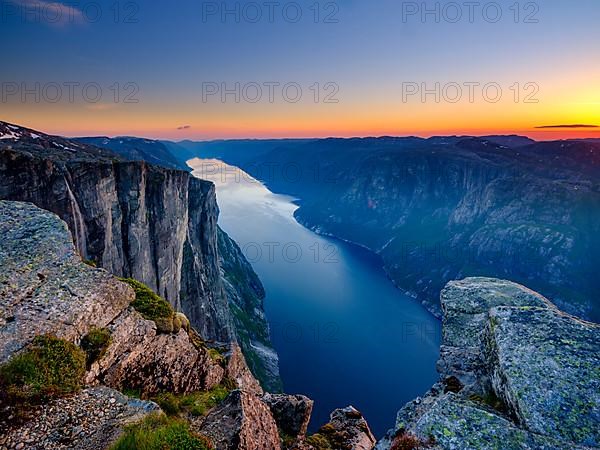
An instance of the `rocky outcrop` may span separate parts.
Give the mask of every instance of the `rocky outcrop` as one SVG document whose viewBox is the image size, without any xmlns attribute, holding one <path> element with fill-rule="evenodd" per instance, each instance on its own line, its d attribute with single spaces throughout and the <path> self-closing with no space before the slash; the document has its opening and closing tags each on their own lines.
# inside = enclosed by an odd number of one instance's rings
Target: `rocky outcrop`
<svg viewBox="0 0 600 450">
<path fill-rule="evenodd" d="M 366 421 L 360 412 L 351 406 L 346 408 L 335 410 L 331 415 L 329 424 L 325 425 L 327 429 L 326 433 L 333 446 L 342 450 L 370 450 L 374 447 L 376 440 L 370 430 Z M 324 432 L 322 427 L 321 432 Z"/>
<path fill-rule="evenodd" d="M 221 382 L 225 375 L 225 368 L 211 358 L 209 349 L 195 342 L 191 334 L 182 329 L 176 334 L 159 333 L 155 322 L 145 319 L 129 305 L 136 298 L 133 290 L 104 270 L 90 267 L 82 262 L 76 251 L 66 224 L 55 215 L 27 203 L 0 201 L 0 231 L 5 239 L 0 250 L 0 265 L 2 272 L 0 287 L 1 316 L 0 321 L 0 364 L 29 345 L 36 336 L 50 334 L 78 344 L 92 329 L 107 329 L 110 334 L 110 344 L 102 357 L 92 365 L 85 379 L 90 384 L 102 384 L 117 389 L 134 389 L 148 395 L 164 391 L 180 393 L 209 389 Z M 241 361 L 237 363 L 238 371 L 242 371 L 243 359 L 240 354 Z"/>
<path fill-rule="evenodd" d="M 108 443 L 115 442 L 122 433 L 125 426 L 139 421 L 149 414 L 161 411 L 155 403 L 129 398 L 116 391 L 103 387 L 85 389 L 73 397 L 56 400 L 36 408 L 33 414 L 33 419 L 21 427 L 10 430 L 0 437 L 0 448 L 36 450 L 77 449 L 86 450 L 96 450 L 106 448 Z"/>
<path fill-rule="evenodd" d="M 425 396 L 408 404 L 399 412 L 396 427 L 377 447 L 382 450 L 391 448 L 394 442 L 412 439 L 439 449 L 560 449 L 595 448 L 600 446 L 600 376 L 600 326 L 577 319 L 560 311 L 545 298 L 522 286 L 505 281 L 485 278 L 473 278 L 449 283 L 442 293 L 441 300 L 444 313 L 443 343 L 438 368 L 441 379 Z"/>
<path fill-rule="evenodd" d="M 239 390 L 231 393 L 223 403 L 209 414 L 202 424 L 198 427 L 198 431 L 209 437 L 217 450 L 244 450 L 248 449 L 265 450 L 273 450 L 280 449 L 281 445 L 277 426 L 267 405 L 262 402 L 256 395 Z"/>
<path fill-rule="evenodd" d="M 247 297 L 228 281 L 226 293 L 223 283 L 217 238 L 218 208 L 213 184 L 193 177 L 189 173 L 151 165 L 143 161 L 130 162 L 109 151 L 80 142 L 47 135 L 0 122 L 0 131 L 11 137 L 0 141 L 0 199 L 30 202 L 59 216 L 68 224 L 80 256 L 118 276 L 132 278 L 142 282 L 171 303 L 176 310 L 184 313 L 204 339 L 227 343 L 239 336 L 243 351 L 248 353 L 252 368 L 265 385 L 279 385 L 277 362 L 268 340 L 269 333 L 262 310 L 262 303 L 257 300 L 250 312 L 249 320 L 258 316 L 257 326 L 252 330 L 260 330 L 261 337 L 255 338 L 256 348 L 265 348 L 265 352 L 253 351 L 243 321 L 233 320 L 238 298 Z M 236 281 L 242 282 L 245 275 L 253 277 L 248 283 L 258 289 L 251 267 L 246 264 Z M 220 240 L 232 246 L 227 236 Z"/>
<path fill-rule="evenodd" d="M 261 400 L 268 405 L 280 430 L 287 436 L 297 438 L 306 434 L 311 416 L 314 402 L 307 397 L 300 395 L 273 394 L 267 393 Z"/>
<path fill-rule="evenodd" d="M 50 334 L 71 341 L 78 341 L 94 327 L 106 327 L 128 308 L 134 297 L 133 291 L 104 270 L 94 269 L 82 263 L 76 252 L 66 224 L 53 214 L 26 203 L 0 201 L 0 234 L 2 238 L 0 249 L 0 329 L 0 363 L 5 362 L 11 355 L 24 349 L 37 335 Z"/>
</svg>

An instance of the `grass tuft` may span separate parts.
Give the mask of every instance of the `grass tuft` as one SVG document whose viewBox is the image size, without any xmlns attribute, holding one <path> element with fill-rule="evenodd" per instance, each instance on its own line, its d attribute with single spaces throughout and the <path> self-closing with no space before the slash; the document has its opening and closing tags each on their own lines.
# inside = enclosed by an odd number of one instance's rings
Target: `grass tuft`
<svg viewBox="0 0 600 450">
<path fill-rule="evenodd" d="M 126 427 L 124 434 L 119 439 L 111 448 L 111 450 L 136 450 L 140 449 L 147 450 L 210 450 L 213 448 L 210 442 L 206 437 L 193 433 L 185 421 L 156 414 L 152 414 L 139 423 Z"/>
<path fill-rule="evenodd" d="M 93 363 L 103 357 L 111 342 L 111 335 L 109 330 L 104 328 L 95 328 L 95 327 L 90 330 L 88 334 L 82 338 L 80 345 L 86 354 L 86 367 L 89 369 Z"/>
<path fill-rule="evenodd" d="M 141 314 L 145 319 L 154 321 L 157 325 L 159 331 L 168 333 L 173 331 L 173 321 L 175 314 L 171 305 L 166 301 L 155 293 L 147 286 L 133 279 L 121 278 L 120 280 L 128 284 L 134 289 L 136 297 L 132 304 L 133 308 Z"/>
<path fill-rule="evenodd" d="M 67 341 L 51 336 L 37 336 L 29 347 L 24 351 L 16 355 L 6 363 L 0 367 L 0 388 L 4 391 L 11 402 L 39 402 L 51 397 L 58 397 L 74 393 L 81 389 L 85 368 L 86 355 L 79 347 Z"/>
<path fill-rule="evenodd" d="M 230 394 L 230 389 L 222 384 L 208 391 L 204 392 L 198 392 L 181 395 L 177 395 L 170 393 L 166 393 L 160 394 L 152 399 L 170 416 L 177 416 L 181 414 L 197 417 L 205 416 L 210 410 L 222 402 Z"/>
</svg>

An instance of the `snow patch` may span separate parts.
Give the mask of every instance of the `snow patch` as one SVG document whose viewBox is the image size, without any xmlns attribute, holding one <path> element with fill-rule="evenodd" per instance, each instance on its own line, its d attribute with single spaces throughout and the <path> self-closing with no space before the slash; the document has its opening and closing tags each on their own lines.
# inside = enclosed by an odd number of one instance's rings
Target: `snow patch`
<svg viewBox="0 0 600 450">
<path fill-rule="evenodd" d="M 20 134 L 16 134 L 12 132 L 5 133 L 7 132 L 0 131 L 0 140 L 15 139 L 20 139 Z"/>
</svg>

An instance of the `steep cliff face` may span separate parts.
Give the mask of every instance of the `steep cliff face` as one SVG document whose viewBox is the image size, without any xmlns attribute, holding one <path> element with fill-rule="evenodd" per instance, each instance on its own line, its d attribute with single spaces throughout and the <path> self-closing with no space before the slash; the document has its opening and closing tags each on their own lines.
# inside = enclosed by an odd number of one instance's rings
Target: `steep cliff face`
<svg viewBox="0 0 600 450">
<path fill-rule="evenodd" d="M 278 392 L 282 390 L 282 383 L 280 377 L 278 355 L 271 346 L 269 326 L 263 307 L 265 292 L 261 282 L 244 256 L 240 248 L 223 230 L 219 229 L 218 234 L 218 245 L 221 262 L 222 277 L 238 339 L 250 367 L 261 383 L 270 392 Z"/>
<path fill-rule="evenodd" d="M 597 300 L 600 285 L 594 273 L 600 262 L 600 147 L 597 143 L 582 141 L 535 143 L 520 139 L 449 138 L 426 138 L 332 139 L 300 143 L 265 143 L 263 150 L 244 154 L 235 144 L 230 150 L 225 143 L 204 147 L 206 157 L 219 155 L 229 163 L 239 166 L 274 189 L 301 198 L 297 219 L 314 230 L 364 245 L 381 255 L 388 274 L 399 287 L 417 296 L 437 315 L 442 316 L 438 300 L 441 289 L 450 280 L 467 276 L 490 276 L 507 278 L 524 283 L 541 292 L 567 311 L 586 318 L 600 319 L 600 305 Z M 519 146 L 510 148 L 494 141 Z"/>
<path fill-rule="evenodd" d="M 216 227 L 217 207 L 213 184 L 194 179 L 184 172 L 166 170 L 140 162 L 110 161 L 56 161 L 50 151 L 45 155 L 27 153 L 21 147 L 14 150 L 5 149 L 0 152 L 0 171 L 2 175 L 0 198 L 30 202 L 57 214 L 67 222 L 74 233 L 77 248 L 83 257 L 120 276 L 135 278 L 147 285 L 187 315 L 202 335 L 209 339 L 228 341 L 232 335 L 227 303 L 220 280 L 217 254 Z"/>
<path fill-rule="evenodd" d="M 143 282 L 185 314 L 204 339 L 228 342 L 247 333 L 245 329 L 235 329 L 229 304 L 235 305 L 235 298 L 243 297 L 233 285 L 227 284 L 228 292 L 224 290 L 218 244 L 217 207 L 214 184 L 192 177 L 189 173 L 155 166 L 142 161 L 134 162 L 124 160 L 107 150 L 7 124 L 0 123 L 0 130 L 7 139 L 0 140 L 0 199 L 26 201 L 58 214 L 69 226 L 81 256 L 114 274 Z M 274 368 L 270 372 L 262 371 L 261 381 L 279 383 L 275 358 L 268 352 L 254 356 L 257 372 L 264 359 L 266 366 Z M 268 328 L 259 301 L 251 314 L 258 314 L 264 347 L 272 352 L 268 339 Z M 249 265 L 237 280 L 242 284 L 244 275 L 256 277 Z M 220 240 L 231 247 L 228 236 Z M 250 346 L 245 346 L 244 351 L 251 351 Z"/>
<path fill-rule="evenodd" d="M 441 295 L 444 318 L 443 339 L 438 366 L 440 381 L 426 395 L 407 404 L 398 414 L 396 426 L 378 445 L 378 449 L 403 448 L 401 444 L 448 450 L 489 449 L 572 449 L 597 448 L 600 444 L 598 422 L 600 415 L 600 326 L 579 320 L 560 311 L 545 298 L 533 291 L 511 282 L 485 278 L 472 278 L 447 284 Z"/>
</svg>

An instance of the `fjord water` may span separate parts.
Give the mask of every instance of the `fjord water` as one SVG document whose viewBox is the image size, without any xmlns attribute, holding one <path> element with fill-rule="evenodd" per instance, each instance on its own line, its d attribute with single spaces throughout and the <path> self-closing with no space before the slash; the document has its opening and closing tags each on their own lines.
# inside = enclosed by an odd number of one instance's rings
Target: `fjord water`
<svg viewBox="0 0 600 450">
<path fill-rule="evenodd" d="M 219 224 L 240 246 L 262 281 L 266 291 L 265 308 L 271 328 L 272 340 L 280 359 L 280 370 L 286 393 L 303 393 L 315 400 L 311 430 L 325 423 L 333 409 L 351 404 L 364 414 L 377 437 L 393 426 L 396 412 L 406 402 L 426 392 L 436 380 L 435 362 L 439 353 L 440 324 L 416 301 L 397 290 L 386 276 L 377 256 L 360 247 L 316 234 L 297 223 L 292 214 L 297 208 L 291 198 L 270 192 L 264 185 L 239 169 L 216 160 L 195 159 L 188 162 L 197 177 L 213 181 L 217 187 L 217 197 L 220 210 Z"/>
</svg>

